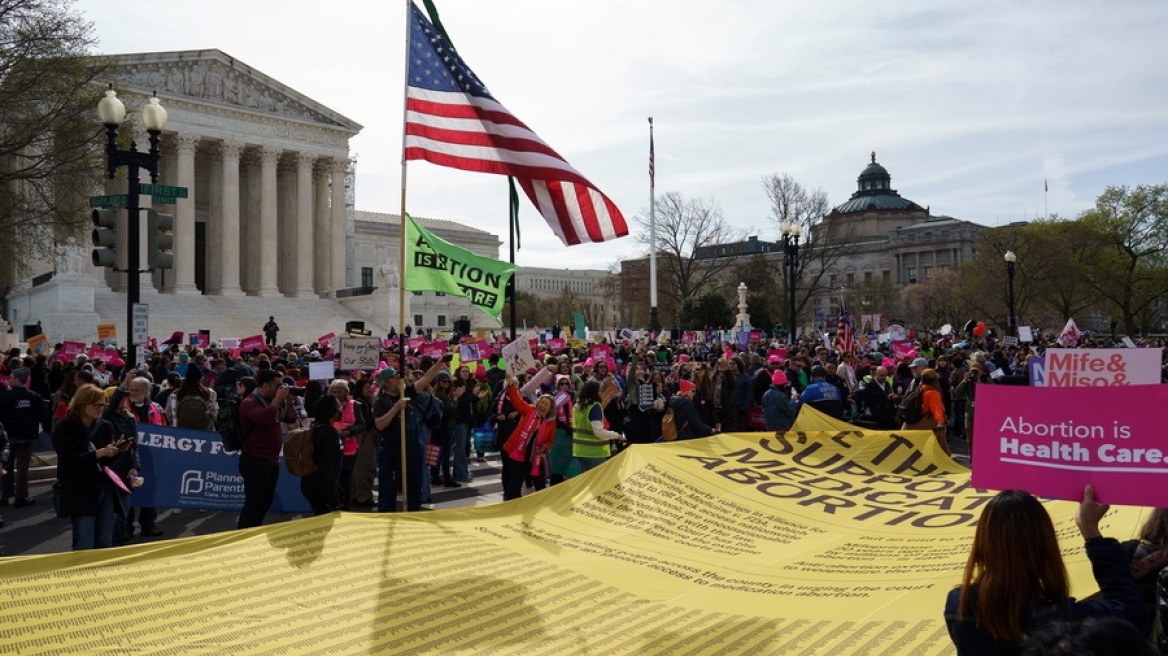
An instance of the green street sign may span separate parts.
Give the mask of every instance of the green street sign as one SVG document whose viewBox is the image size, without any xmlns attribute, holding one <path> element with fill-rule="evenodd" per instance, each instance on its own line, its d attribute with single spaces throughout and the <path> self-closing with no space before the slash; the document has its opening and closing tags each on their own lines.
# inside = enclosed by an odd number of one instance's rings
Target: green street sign
<svg viewBox="0 0 1168 656">
<path fill-rule="evenodd" d="M 119 208 L 128 206 L 128 196 L 125 194 L 114 194 L 116 195 L 96 196 L 89 197 L 89 208 Z"/>
<path fill-rule="evenodd" d="M 154 201 L 159 202 L 173 202 L 174 199 L 184 198 L 188 198 L 188 188 L 182 187 L 152 184 L 141 184 L 139 188 L 142 195 L 151 195 Z"/>
</svg>

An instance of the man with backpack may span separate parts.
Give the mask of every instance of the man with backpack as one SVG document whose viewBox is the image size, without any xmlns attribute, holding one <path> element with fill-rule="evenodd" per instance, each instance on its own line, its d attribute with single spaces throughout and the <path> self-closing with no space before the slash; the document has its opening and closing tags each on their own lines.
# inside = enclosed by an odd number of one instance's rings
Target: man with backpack
<svg viewBox="0 0 1168 656">
<path fill-rule="evenodd" d="M 946 419 L 944 406 L 938 386 L 938 375 L 935 369 L 927 368 L 921 372 L 920 385 L 914 387 L 905 395 L 900 408 L 901 430 L 932 430 L 940 446 L 946 454 L 951 454 L 947 439 Z"/>
<path fill-rule="evenodd" d="M 240 513 L 237 527 L 242 529 L 261 525 L 273 501 L 279 474 L 279 457 L 283 443 L 280 430 L 280 421 L 295 421 L 290 390 L 283 385 L 281 372 L 273 369 L 264 369 L 257 374 L 257 389 L 239 404 L 239 415 L 242 443 L 239 465 L 239 470 L 244 483 L 244 503 Z"/>
</svg>

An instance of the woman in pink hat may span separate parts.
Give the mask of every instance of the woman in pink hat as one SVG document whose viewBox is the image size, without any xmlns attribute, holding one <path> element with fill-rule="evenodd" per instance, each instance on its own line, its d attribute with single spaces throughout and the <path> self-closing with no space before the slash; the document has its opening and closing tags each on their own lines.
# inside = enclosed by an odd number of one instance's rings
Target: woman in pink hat
<svg viewBox="0 0 1168 656">
<path fill-rule="evenodd" d="M 673 411 L 675 424 L 678 430 L 678 440 L 683 440 L 709 436 L 721 430 L 718 426 L 711 427 L 703 421 L 694 403 L 694 398 L 699 389 L 694 382 L 682 379 L 679 383 L 679 391 L 669 400 L 669 406 Z"/>
</svg>

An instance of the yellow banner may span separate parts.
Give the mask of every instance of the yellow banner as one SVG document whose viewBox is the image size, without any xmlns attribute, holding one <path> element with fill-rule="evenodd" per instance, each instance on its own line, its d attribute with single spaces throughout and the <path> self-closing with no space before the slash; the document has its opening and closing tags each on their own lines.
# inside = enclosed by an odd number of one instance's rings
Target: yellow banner
<svg viewBox="0 0 1168 656">
<path fill-rule="evenodd" d="M 5 628 L 4 648 L 23 654 L 118 652 L 444 653 L 647 654 L 953 654 L 941 615 L 945 595 L 959 580 L 979 513 L 993 493 L 969 488 L 969 471 L 944 455 L 934 441 L 920 433 L 823 431 L 784 435 L 728 435 L 702 440 L 632 447 L 604 466 L 548 490 L 503 504 L 406 515 L 336 514 L 253 529 L 93 552 L 10 558 L 0 560 L 0 622 Z M 1049 502 L 1077 597 L 1096 589 L 1073 520 L 1075 503 Z M 1133 533 L 1140 511 L 1125 508 L 1104 520 L 1104 533 L 1124 539 Z"/>
<path fill-rule="evenodd" d="M 97 324 L 97 335 L 99 343 L 109 340 L 117 340 L 117 329 L 116 324 L 109 323 L 107 324 Z"/>
</svg>

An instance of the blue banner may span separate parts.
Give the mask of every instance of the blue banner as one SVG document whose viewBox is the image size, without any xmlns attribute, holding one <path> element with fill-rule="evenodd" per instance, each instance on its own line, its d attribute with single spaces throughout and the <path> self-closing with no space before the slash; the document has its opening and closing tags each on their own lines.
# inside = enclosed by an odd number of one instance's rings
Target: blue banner
<svg viewBox="0 0 1168 656">
<path fill-rule="evenodd" d="M 243 480 L 238 471 L 238 453 L 226 450 L 218 433 L 190 429 L 139 423 L 138 446 L 144 484 L 133 491 L 132 500 L 136 507 L 181 508 L 216 510 L 240 510 L 244 499 Z M 281 513 L 312 512 L 300 490 L 300 478 L 288 473 L 281 458 L 280 473 L 275 497 L 270 511 Z"/>
</svg>

